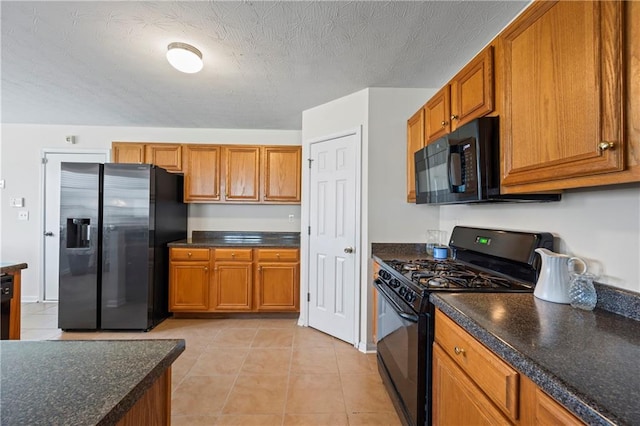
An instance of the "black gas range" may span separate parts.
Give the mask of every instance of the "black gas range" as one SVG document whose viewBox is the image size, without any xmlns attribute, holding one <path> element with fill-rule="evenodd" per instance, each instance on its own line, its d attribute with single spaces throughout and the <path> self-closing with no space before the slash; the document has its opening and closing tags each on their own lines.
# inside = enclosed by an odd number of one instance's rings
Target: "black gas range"
<svg viewBox="0 0 640 426">
<path fill-rule="evenodd" d="M 381 259 L 374 256 L 380 267 L 374 283 L 378 293 L 377 320 L 377 346 L 378 368 L 396 408 L 404 424 L 415 425 L 431 424 L 431 357 L 434 334 L 434 307 L 429 301 L 429 293 L 437 292 L 533 292 L 540 265 L 540 258 L 534 251 L 538 246 L 554 250 L 553 236 L 549 233 L 536 233 L 456 226 L 449 242 L 450 258 L 442 260 L 428 258 L 396 259 Z"/>
</svg>

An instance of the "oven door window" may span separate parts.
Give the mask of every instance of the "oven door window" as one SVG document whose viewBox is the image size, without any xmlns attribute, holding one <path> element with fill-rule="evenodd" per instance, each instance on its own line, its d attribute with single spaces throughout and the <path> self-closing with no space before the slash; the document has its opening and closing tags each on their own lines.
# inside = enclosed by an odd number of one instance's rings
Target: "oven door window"
<svg viewBox="0 0 640 426">
<path fill-rule="evenodd" d="M 378 289 L 377 324 L 377 349 L 379 356 L 383 361 L 384 365 L 407 412 L 412 416 L 416 416 L 419 408 L 418 398 L 419 350 L 420 338 L 418 316 L 395 301 L 390 299 L 382 290 Z M 413 418 L 411 422 L 415 423 L 417 419 Z"/>
</svg>

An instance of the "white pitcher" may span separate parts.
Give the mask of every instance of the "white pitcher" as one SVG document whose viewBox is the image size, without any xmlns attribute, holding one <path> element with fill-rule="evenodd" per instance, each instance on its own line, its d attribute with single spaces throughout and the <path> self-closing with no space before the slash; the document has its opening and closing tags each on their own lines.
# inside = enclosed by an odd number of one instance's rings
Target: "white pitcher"
<svg viewBox="0 0 640 426">
<path fill-rule="evenodd" d="M 556 303 L 566 304 L 570 304 L 569 287 L 570 277 L 570 264 L 580 263 L 583 269 L 581 273 L 585 273 L 587 269 L 586 263 L 582 259 L 562 254 L 559 254 L 544 248 L 538 248 L 534 251 L 540 254 L 542 261 L 541 271 L 536 284 L 534 292 L 534 296 L 540 299 Z M 573 266 L 572 264 L 571 271 L 573 273 Z"/>
</svg>

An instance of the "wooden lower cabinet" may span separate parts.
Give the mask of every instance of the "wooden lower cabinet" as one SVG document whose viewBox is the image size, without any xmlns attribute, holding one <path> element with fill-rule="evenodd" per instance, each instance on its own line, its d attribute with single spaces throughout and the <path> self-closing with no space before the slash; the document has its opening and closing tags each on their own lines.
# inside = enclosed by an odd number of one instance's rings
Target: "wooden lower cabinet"
<svg viewBox="0 0 640 426">
<path fill-rule="evenodd" d="M 204 311 L 209 309 L 210 270 L 209 253 L 209 249 L 193 249 L 173 248 L 170 250 L 169 303 L 169 310 L 173 312 L 181 312 Z"/>
<path fill-rule="evenodd" d="M 433 425 L 461 425 L 465 424 L 482 425 L 580 425 L 585 424 L 542 390 L 532 381 L 514 369 L 470 335 L 442 312 L 437 309 L 435 324 L 435 340 L 433 351 L 432 389 Z"/>
<path fill-rule="evenodd" d="M 171 248 L 170 277 L 170 311 L 182 313 L 223 312 L 299 312 L 300 299 L 299 260 L 299 249 L 282 248 L 278 249 L 226 248 L 201 248 L 195 249 Z"/>
<path fill-rule="evenodd" d="M 299 312 L 299 263 L 298 259 L 299 249 L 257 249 L 257 258 L 255 279 L 256 287 L 256 310 L 261 311 L 274 311 L 281 312 L 286 311 Z"/>
</svg>

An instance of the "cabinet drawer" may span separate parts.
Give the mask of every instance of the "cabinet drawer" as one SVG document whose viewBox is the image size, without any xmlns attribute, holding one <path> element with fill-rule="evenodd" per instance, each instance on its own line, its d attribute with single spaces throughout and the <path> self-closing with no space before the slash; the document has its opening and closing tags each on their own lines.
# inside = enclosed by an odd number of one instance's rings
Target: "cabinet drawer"
<svg viewBox="0 0 640 426">
<path fill-rule="evenodd" d="M 276 261 L 297 262 L 298 258 L 299 250 L 297 249 L 257 249 L 257 261 Z"/>
<path fill-rule="evenodd" d="M 518 419 L 519 384 L 519 375 L 516 371 L 481 344 L 443 313 L 436 310 L 435 339 L 456 364 L 460 366 L 498 407 L 513 420 Z"/>
<path fill-rule="evenodd" d="M 206 248 L 171 248 L 170 252 L 171 260 L 176 260 L 187 261 L 191 260 L 196 261 L 209 261 L 209 254 L 210 250 Z"/>
<path fill-rule="evenodd" d="M 216 248 L 214 254 L 214 260 L 228 260 L 251 261 L 252 259 L 252 249 L 224 248 Z"/>
</svg>

